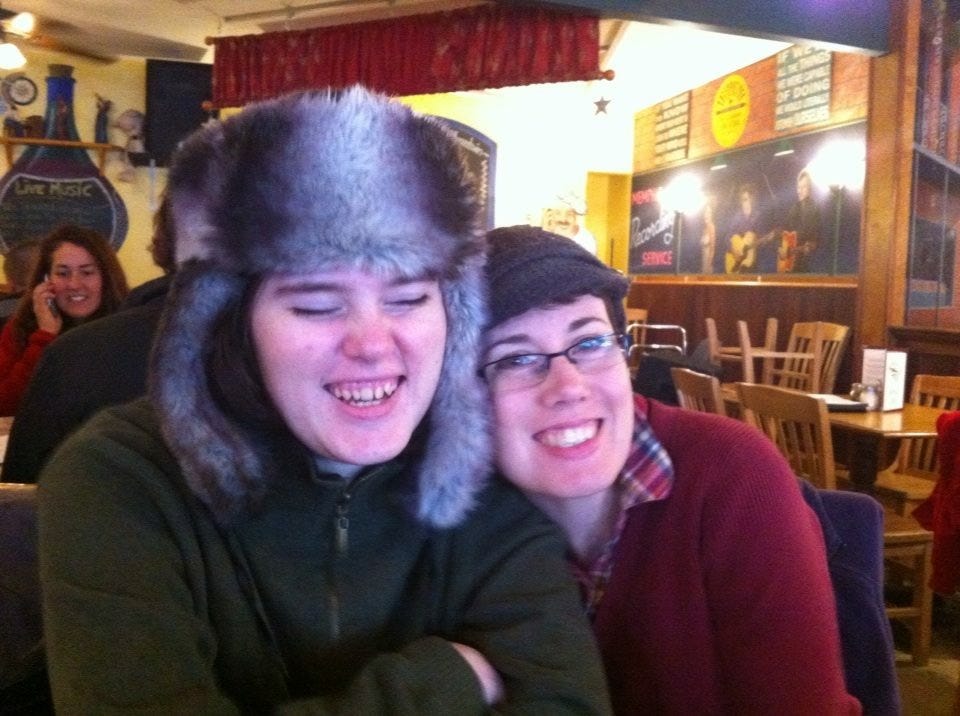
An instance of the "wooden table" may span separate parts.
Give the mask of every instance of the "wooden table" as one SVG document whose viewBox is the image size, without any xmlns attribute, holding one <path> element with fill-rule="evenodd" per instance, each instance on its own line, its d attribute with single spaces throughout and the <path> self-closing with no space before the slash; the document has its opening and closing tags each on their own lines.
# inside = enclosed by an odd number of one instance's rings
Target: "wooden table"
<svg viewBox="0 0 960 716">
<path fill-rule="evenodd" d="M 902 439 L 914 437 L 937 437 L 936 420 L 946 410 L 910 404 L 905 404 L 903 409 L 894 411 L 842 412 L 828 412 L 836 460 L 849 469 L 851 481 L 858 490 L 871 492 L 878 472 L 887 469 L 893 464 Z M 721 390 L 729 416 L 740 418 L 740 405 L 735 386 L 731 384 L 724 384 Z"/>
<path fill-rule="evenodd" d="M 835 442 L 835 452 L 839 461 L 845 464 L 850 471 L 850 478 L 856 488 L 869 492 L 876 479 L 877 473 L 888 468 L 894 462 L 902 438 L 937 437 L 936 424 L 937 418 L 946 411 L 941 409 L 910 404 L 905 404 L 902 410 L 859 412 L 829 412 L 829 418 Z"/>
</svg>

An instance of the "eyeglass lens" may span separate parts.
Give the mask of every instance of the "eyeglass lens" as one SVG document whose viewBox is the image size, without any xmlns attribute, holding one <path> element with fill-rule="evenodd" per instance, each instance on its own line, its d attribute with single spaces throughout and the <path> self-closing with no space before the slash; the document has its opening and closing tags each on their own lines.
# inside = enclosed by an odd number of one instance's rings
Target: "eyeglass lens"
<svg viewBox="0 0 960 716">
<path fill-rule="evenodd" d="M 482 367 L 482 375 L 494 391 L 513 390 L 535 386 L 546 379 L 552 359 L 564 356 L 583 373 L 595 372 L 611 366 L 624 358 L 625 340 L 622 334 L 611 333 L 583 339 L 561 351 L 549 354 L 533 353 L 506 357 L 490 363 Z"/>
</svg>

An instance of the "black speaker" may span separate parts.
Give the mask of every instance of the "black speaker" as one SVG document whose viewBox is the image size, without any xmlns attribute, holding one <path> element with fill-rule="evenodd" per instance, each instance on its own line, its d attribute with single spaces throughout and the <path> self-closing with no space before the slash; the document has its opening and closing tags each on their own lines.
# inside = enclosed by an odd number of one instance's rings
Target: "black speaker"
<svg viewBox="0 0 960 716">
<path fill-rule="evenodd" d="M 167 166 L 171 155 L 181 141 L 211 117 L 211 113 L 204 109 L 203 103 L 212 98 L 212 64 L 148 59 L 146 63 L 146 116 L 144 122 L 144 141 L 148 157 L 156 162 L 156 166 Z"/>
</svg>

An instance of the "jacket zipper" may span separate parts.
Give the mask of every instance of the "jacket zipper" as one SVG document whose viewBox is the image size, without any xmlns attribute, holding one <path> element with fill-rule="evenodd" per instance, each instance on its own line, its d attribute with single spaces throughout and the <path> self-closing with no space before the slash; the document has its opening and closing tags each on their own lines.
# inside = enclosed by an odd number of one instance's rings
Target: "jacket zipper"
<svg viewBox="0 0 960 716">
<path fill-rule="evenodd" d="M 334 562 L 346 556 L 349 543 L 349 534 L 350 522 L 348 514 L 350 501 L 356 488 L 380 471 L 379 467 L 370 472 L 351 481 L 342 490 L 336 504 L 335 525 L 335 558 Z M 330 579 L 329 577 L 330 590 L 328 602 L 330 613 L 330 626 L 333 639 L 339 639 L 341 630 L 340 600 L 335 572 L 332 561 Z"/>
</svg>

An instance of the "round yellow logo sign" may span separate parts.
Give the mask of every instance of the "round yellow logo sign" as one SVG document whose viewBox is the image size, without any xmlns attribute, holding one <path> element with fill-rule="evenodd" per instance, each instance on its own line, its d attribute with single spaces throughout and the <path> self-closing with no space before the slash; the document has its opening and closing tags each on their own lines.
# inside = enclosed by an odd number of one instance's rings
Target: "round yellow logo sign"
<svg viewBox="0 0 960 716">
<path fill-rule="evenodd" d="M 723 147 L 729 147 L 735 144 L 740 138 L 745 128 L 749 116 L 750 104 L 749 86 L 741 75 L 733 74 L 726 77 L 721 83 L 714 97 L 711 118 L 712 130 L 715 140 Z"/>
</svg>

